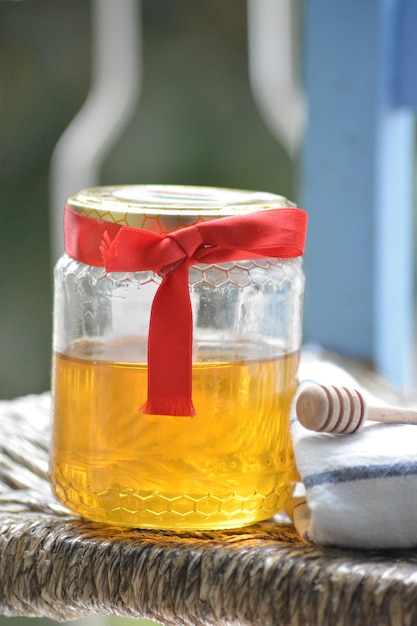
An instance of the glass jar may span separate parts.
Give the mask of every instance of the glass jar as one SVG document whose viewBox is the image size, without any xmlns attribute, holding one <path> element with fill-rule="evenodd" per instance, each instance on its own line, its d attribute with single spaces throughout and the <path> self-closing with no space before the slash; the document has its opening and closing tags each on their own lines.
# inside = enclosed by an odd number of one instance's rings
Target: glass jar
<svg viewBox="0 0 417 626">
<path fill-rule="evenodd" d="M 243 257 L 220 262 L 188 263 L 188 291 L 192 314 L 191 373 L 193 410 L 186 415 L 156 413 L 144 409 L 149 381 L 148 358 L 151 311 L 158 289 L 176 265 L 158 273 L 153 269 L 106 270 L 104 261 L 89 258 L 92 233 L 83 232 L 84 225 L 105 229 L 99 254 L 122 225 L 128 235 L 140 231 L 158 243 L 164 236 L 192 225 L 221 222 L 229 216 L 253 216 L 273 209 L 302 212 L 281 196 L 239 190 L 193 187 L 142 185 L 122 187 L 103 187 L 82 191 L 68 201 L 68 219 L 83 220 L 76 236 L 72 220 L 66 225 L 66 250 L 55 269 L 53 360 L 53 430 L 50 471 L 52 486 L 60 502 L 82 516 L 101 522 L 136 527 L 180 529 L 208 529 L 237 527 L 268 518 L 284 507 L 292 492 L 295 473 L 289 426 L 289 408 L 295 390 L 301 338 L 303 278 L 301 252 L 291 258 L 265 258 L 257 252 L 252 259 L 247 252 L 233 252 Z M 175 341 L 185 318 L 174 291 L 162 312 L 168 328 L 164 331 Z M 175 377 L 180 366 L 158 347 L 156 357 Z M 158 371 L 153 372 L 154 384 L 158 390 Z"/>
</svg>

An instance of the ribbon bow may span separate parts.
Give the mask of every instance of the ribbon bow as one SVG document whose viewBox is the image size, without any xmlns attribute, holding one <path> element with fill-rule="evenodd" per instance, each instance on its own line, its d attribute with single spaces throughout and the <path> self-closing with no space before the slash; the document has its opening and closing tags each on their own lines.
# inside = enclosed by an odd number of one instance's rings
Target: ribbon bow
<svg viewBox="0 0 417 626">
<path fill-rule="evenodd" d="M 66 206 L 65 211 L 65 250 L 69 256 L 88 265 L 104 266 L 107 272 L 131 272 L 151 270 L 163 277 L 152 303 L 148 342 L 148 399 L 140 409 L 147 414 L 190 416 L 196 414 L 192 402 L 192 313 L 188 283 L 189 266 L 198 263 L 212 264 L 238 260 L 264 258 L 289 258 L 303 255 L 305 245 L 307 217 L 306 211 L 295 208 L 280 208 L 209 220 L 162 235 L 141 229 L 124 226 L 82 215 Z"/>
</svg>

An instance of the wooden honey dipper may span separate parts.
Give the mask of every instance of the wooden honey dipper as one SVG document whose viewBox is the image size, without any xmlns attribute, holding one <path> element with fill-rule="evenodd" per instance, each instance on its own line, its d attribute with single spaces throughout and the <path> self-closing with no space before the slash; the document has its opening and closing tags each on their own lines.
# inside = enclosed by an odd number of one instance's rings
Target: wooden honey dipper
<svg viewBox="0 0 417 626">
<path fill-rule="evenodd" d="M 351 388 L 312 384 L 302 390 L 296 402 L 296 412 L 299 422 L 306 428 L 315 431 L 342 434 L 352 433 L 362 427 L 365 421 L 368 420 L 391 423 L 400 423 L 417 424 L 417 411 L 411 409 L 377 406 L 368 406 L 366 400 L 358 390 Z"/>
</svg>

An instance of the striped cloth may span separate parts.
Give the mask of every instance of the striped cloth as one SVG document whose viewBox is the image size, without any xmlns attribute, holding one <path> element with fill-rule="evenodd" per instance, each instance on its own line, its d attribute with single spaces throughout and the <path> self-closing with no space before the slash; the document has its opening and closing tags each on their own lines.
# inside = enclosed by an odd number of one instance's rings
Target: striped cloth
<svg viewBox="0 0 417 626">
<path fill-rule="evenodd" d="M 309 431 L 302 427 L 296 418 L 294 400 L 291 425 L 297 468 L 302 481 L 302 494 L 293 499 L 291 514 L 298 532 L 305 540 L 318 545 L 357 548 L 408 548 L 417 546 L 417 425 L 387 424 L 367 422 L 361 430 L 349 435 L 334 435 Z M 359 389 L 365 396 L 369 404 L 377 402 L 356 380 L 336 365 L 323 361 L 301 363 L 299 374 L 301 390 L 306 383 L 316 382 L 322 384 L 339 385 Z"/>
</svg>

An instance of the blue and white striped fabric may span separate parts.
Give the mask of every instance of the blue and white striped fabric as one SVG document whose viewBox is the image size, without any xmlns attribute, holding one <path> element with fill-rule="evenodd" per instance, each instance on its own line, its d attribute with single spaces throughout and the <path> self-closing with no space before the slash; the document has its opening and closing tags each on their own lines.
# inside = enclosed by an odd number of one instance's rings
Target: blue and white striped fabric
<svg viewBox="0 0 417 626">
<path fill-rule="evenodd" d="M 387 424 L 369 422 L 358 432 L 348 435 L 333 435 L 308 431 L 300 425 L 293 410 L 291 425 L 297 467 L 305 490 L 305 495 L 294 500 L 292 513 L 295 525 L 302 538 L 319 545 L 358 548 L 405 548 L 417 546 L 417 425 Z M 362 392 L 370 404 L 377 401 L 342 369 L 331 363 L 318 360 L 300 364 L 300 391 L 307 382 L 354 387 Z"/>
</svg>

